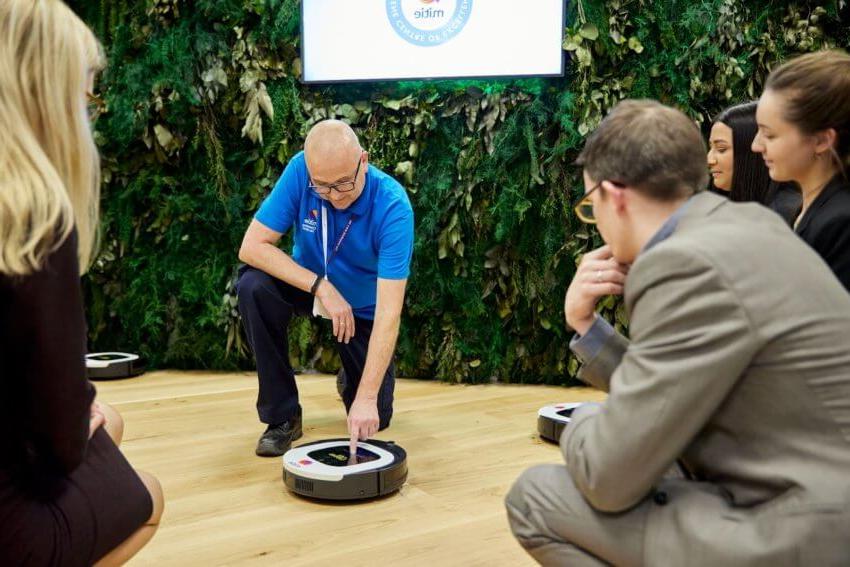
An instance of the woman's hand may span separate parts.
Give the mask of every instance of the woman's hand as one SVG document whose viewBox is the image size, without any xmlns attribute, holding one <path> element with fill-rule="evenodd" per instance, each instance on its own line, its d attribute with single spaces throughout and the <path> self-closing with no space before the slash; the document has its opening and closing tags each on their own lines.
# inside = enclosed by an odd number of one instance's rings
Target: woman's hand
<svg viewBox="0 0 850 567">
<path fill-rule="evenodd" d="M 89 438 L 90 440 L 98 428 L 104 426 L 106 423 L 106 419 L 98 403 L 96 402 L 92 402 L 91 409 Z"/>
</svg>

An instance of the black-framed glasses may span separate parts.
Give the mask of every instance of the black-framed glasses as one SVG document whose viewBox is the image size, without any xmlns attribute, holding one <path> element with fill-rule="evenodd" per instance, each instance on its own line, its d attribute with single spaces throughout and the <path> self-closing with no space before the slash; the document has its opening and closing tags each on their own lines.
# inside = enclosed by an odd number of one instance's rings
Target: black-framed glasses
<svg viewBox="0 0 850 567">
<path fill-rule="evenodd" d="M 308 184 L 308 188 L 320 196 L 328 196 L 333 190 L 341 193 L 352 192 L 355 188 L 362 162 L 363 152 L 359 156 L 356 168 L 351 181 L 345 181 L 324 185 L 317 185 L 312 183 L 312 177 Z"/>
</svg>

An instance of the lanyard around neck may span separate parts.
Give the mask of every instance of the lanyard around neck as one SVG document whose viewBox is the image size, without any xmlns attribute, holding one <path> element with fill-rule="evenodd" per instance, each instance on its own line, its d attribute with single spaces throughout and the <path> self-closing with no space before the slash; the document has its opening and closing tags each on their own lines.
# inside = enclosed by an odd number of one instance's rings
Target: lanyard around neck
<svg viewBox="0 0 850 567">
<path fill-rule="evenodd" d="M 327 270 L 328 266 L 336 256 L 352 225 L 354 218 L 352 217 L 349 219 L 340 236 L 332 250 L 329 258 L 328 255 L 328 246 L 327 248 L 328 238 L 327 207 L 322 203 L 322 220 L 323 254 L 325 270 L 325 276 L 327 276 Z"/>
</svg>

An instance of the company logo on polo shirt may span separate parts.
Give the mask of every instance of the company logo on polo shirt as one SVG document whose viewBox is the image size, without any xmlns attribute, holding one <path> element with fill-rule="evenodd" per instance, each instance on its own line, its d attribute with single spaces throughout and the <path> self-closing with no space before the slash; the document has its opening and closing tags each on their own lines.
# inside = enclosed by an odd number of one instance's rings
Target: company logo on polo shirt
<svg viewBox="0 0 850 567">
<path fill-rule="evenodd" d="M 312 209 L 309 213 L 307 218 L 302 221 L 302 230 L 306 232 L 315 232 L 317 228 L 318 210 Z"/>
<path fill-rule="evenodd" d="M 454 38 L 462 31 L 470 17 L 473 0 L 386 0 L 387 13 L 391 24 L 396 33 L 406 41 L 414 45 L 426 47 L 440 45 Z"/>
</svg>

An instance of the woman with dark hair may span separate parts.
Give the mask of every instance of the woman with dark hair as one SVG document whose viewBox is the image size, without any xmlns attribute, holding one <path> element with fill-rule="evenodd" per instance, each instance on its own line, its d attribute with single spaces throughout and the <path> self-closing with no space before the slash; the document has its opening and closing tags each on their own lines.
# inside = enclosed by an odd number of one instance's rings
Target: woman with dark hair
<svg viewBox="0 0 850 567">
<path fill-rule="evenodd" d="M 773 182 L 761 156 L 750 149 L 758 129 L 756 118 L 757 102 L 753 101 L 733 106 L 724 110 L 715 117 L 709 137 L 709 150 L 707 156 L 713 187 L 720 193 L 727 194 L 730 200 L 740 202 L 754 201 L 762 204 L 777 212 L 790 224 L 800 207 L 800 194 L 793 185 Z"/>
<path fill-rule="evenodd" d="M 821 51 L 802 56 L 784 63 L 769 74 L 757 111 L 758 133 L 752 144 L 753 151 L 762 154 L 772 180 L 780 182 L 795 181 L 802 189 L 802 206 L 794 222 L 795 231 L 823 258 L 845 287 L 850 291 L 850 182 L 848 170 L 850 166 L 850 77 L 850 56 L 841 51 Z"/>
</svg>

